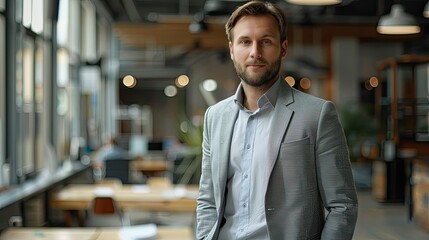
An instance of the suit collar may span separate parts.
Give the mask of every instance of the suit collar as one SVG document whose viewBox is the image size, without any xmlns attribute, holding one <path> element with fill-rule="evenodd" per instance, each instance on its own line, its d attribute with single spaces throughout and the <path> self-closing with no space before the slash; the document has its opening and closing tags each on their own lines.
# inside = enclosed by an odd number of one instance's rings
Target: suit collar
<svg viewBox="0 0 429 240">
<path fill-rule="evenodd" d="M 284 137 L 287 133 L 287 130 L 294 113 L 288 106 L 294 102 L 294 98 L 292 89 L 285 81 L 281 81 L 279 88 L 279 91 L 277 101 L 273 118 L 273 122 L 272 127 L 269 134 L 270 143 L 269 157 L 267 161 L 267 165 L 269 173 L 268 176 L 270 176 L 276 161 L 277 161 L 281 143 L 283 142 Z"/>
<path fill-rule="evenodd" d="M 294 98 L 292 89 L 285 80 L 280 80 L 278 97 L 277 99 L 277 103 L 275 104 L 281 104 L 285 106 L 287 106 L 293 103 L 294 102 Z"/>
</svg>

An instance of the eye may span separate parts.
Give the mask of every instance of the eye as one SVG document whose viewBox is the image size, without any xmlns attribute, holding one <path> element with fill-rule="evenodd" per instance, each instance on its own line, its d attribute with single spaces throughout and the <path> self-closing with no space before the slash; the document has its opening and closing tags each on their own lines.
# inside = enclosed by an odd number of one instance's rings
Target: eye
<svg viewBox="0 0 429 240">
<path fill-rule="evenodd" d="M 263 39 L 261 42 L 262 45 L 269 45 L 273 42 L 269 39 Z"/>
<path fill-rule="evenodd" d="M 249 45 L 250 44 L 250 40 L 246 39 L 242 39 L 239 43 L 245 45 Z"/>
</svg>

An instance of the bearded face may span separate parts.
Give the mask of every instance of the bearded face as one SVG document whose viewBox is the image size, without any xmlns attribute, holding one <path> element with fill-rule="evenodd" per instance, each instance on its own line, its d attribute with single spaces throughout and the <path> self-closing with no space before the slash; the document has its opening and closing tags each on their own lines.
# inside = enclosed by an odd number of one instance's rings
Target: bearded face
<svg viewBox="0 0 429 240">
<path fill-rule="evenodd" d="M 269 86 L 273 82 L 277 80 L 279 73 L 282 59 L 286 56 L 287 46 L 287 41 L 281 42 L 277 23 L 274 17 L 266 14 L 261 16 L 244 16 L 237 22 L 232 31 L 232 41 L 229 43 L 231 59 L 232 59 L 237 73 L 243 83 L 253 87 L 258 87 Z"/>
<path fill-rule="evenodd" d="M 247 63 L 241 63 L 233 59 L 234 64 L 237 74 L 243 82 L 251 86 L 255 87 L 259 87 L 276 80 L 279 73 L 282 60 L 280 54 L 277 59 L 273 63 L 269 63 L 262 59 L 257 60 L 253 62 Z M 265 65 L 265 70 L 257 72 L 250 70 L 245 70 L 251 65 Z"/>
</svg>

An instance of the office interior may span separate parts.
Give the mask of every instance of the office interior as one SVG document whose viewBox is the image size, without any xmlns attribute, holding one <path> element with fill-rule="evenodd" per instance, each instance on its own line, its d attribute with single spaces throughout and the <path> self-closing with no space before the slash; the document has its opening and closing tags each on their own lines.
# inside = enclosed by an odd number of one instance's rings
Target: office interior
<svg viewBox="0 0 429 240">
<path fill-rule="evenodd" d="M 196 196 L 200 171 L 203 115 L 208 107 L 235 93 L 239 81 L 230 58 L 224 26 L 229 14 L 239 5 L 247 1 L 232 0 L 0 0 L 0 219 L 0 240 L 3 233 L 15 229 L 38 228 L 30 234 L 46 234 L 43 229 L 86 227 L 85 237 L 112 233 L 100 226 L 91 229 L 87 224 L 93 204 L 92 197 L 80 207 L 64 207 L 63 197 L 61 190 L 93 196 L 95 190 L 107 196 L 118 186 L 117 200 L 125 195 L 153 194 L 168 190 L 172 197 L 166 200 L 159 197 L 130 204 L 128 213 L 120 202 L 115 206 L 125 215 L 145 218 L 136 224 L 156 224 L 161 239 L 179 239 L 170 236 L 181 236 L 185 239 L 192 239 L 195 213 Z M 347 138 L 357 190 L 361 197 L 360 216 L 373 220 L 378 218 L 367 213 L 383 211 L 383 219 L 373 225 L 373 233 L 364 232 L 372 226 L 359 219 L 356 239 L 414 239 L 429 238 L 429 2 L 425 0 L 352 0 L 334 1 L 333 5 L 303 5 L 286 0 L 269 0 L 284 9 L 288 20 L 288 54 L 281 67 L 283 77 L 293 88 L 335 102 Z M 94 156 L 109 138 L 115 138 L 119 146 L 127 152 L 127 180 L 107 175 L 107 170 L 94 168 Z M 381 19 L 392 16 L 392 12 L 406 15 L 405 19 L 414 25 L 408 33 L 381 33 Z M 133 225 L 121 214 L 118 226 Z M 158 185 L 147 188 L 151 180 L 168 179 Z M 94 187 L 104 179 L 112 181 L 114 185 L 98 185 L 94 191 Z M 394 219 L 389 213 L 400 219 L 391 227 L 386 219 Z M 169 226 L 182 227 L 171 235 Z M 167 202 L 172 205 L 162 205 L 155 201 Z M 113 168 L 119 169 L 123 163 Z"/>
</svg>

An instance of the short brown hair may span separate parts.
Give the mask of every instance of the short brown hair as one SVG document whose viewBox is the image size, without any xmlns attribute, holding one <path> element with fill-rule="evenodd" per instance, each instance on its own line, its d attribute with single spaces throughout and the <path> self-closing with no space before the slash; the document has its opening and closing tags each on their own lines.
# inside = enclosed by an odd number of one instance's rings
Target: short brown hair
<svg viewBox="0 0 429 240">
<path fill-rule="evenodd" d="M 237 8 L 231 15 L 225 26 L 226 33 L 229 41 L 233 40 L 232 39 L 232 30 L 240 19 L 245 16 L 258 16 L 269 15 L 273 16 L 276 20 L 278 24 L 280 34 L 280 38 L 281 42 L 285 41 L 287 38 L 287 23 L 285 15 L 281 9 L 277 6 L 273 4 L 268 2 L 258 1 L 254 0 L 247 3 Z"/>
</svg>

